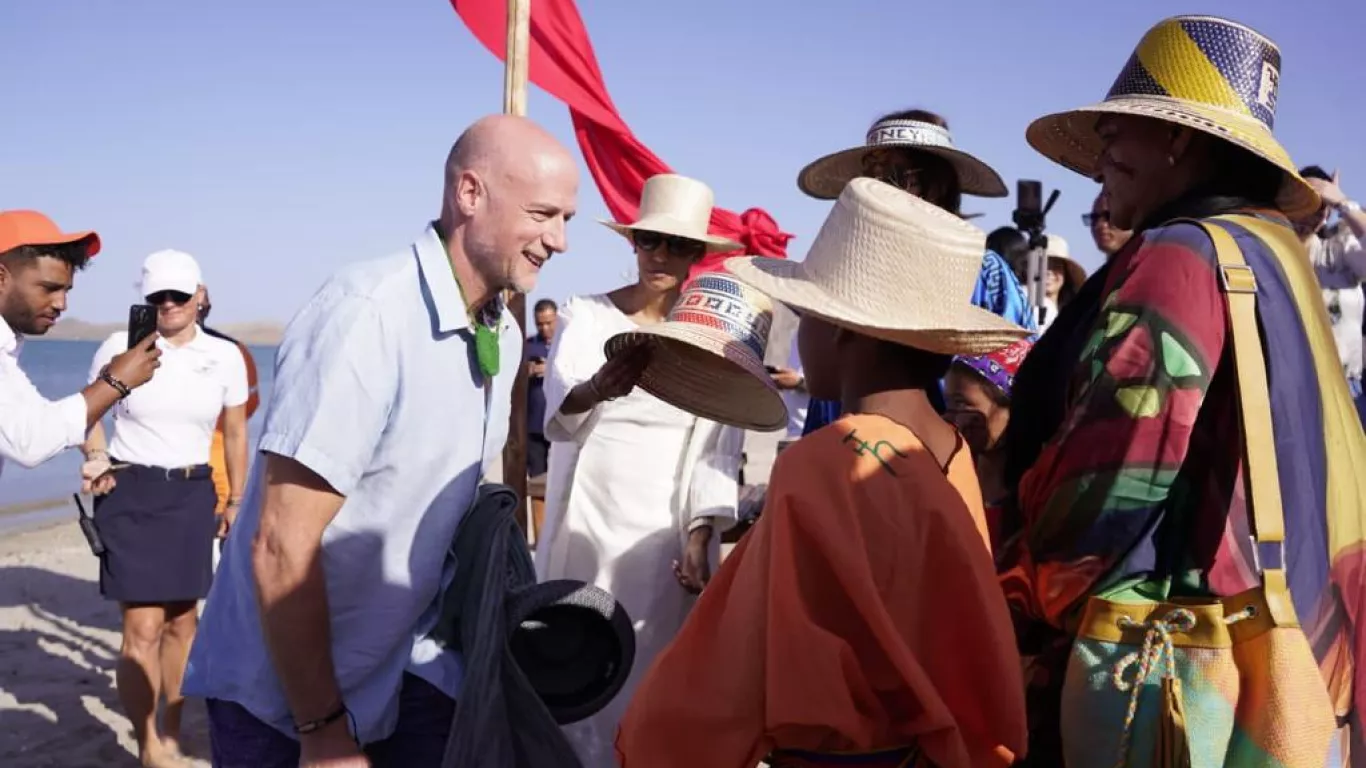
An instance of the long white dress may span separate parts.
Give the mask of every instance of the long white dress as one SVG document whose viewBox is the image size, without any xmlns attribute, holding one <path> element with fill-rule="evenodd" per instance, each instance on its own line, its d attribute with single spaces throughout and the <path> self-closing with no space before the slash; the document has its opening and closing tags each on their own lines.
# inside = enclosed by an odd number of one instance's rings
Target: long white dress
<svg viewBox="0 0 1366 768">
<path fill-rule="evenodd" d="M 536 567 L 539 580 L 567 578 L 591 583 L 613 594 L 629 614 L 636 632 L 636 656 L 627 684 L 611 703 L 595 716 L 564 728 L 586 768 L 615 768 L 614 740 L 619 722 L 638 683 L 655 658 L 676 635 L 695 599 L 677 583 L 671 564 L 681 557 L 692 520 L 713 517 L 711 567 L 719 565 L 719 533 L 735 523 L 743 431 L 692 416 L 637 388 L 628 395 L 572 417 L 558 413 L 566 396 L 575 386 L 591 377 L 605 362 L 604 344 L 612 335 L 637 328 L 605 295 L 571 298 L 560 311 L 559 327 L 547 362 L 545 435 L 551 442 L 543 535 L 537 546 Z"/>
</svg>

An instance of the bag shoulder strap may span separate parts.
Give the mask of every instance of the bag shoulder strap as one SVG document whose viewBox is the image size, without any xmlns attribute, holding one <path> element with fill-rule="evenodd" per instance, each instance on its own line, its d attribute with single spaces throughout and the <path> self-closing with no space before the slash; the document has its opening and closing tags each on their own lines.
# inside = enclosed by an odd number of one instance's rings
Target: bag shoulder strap
<svg viewBox="0 0 1366 768">
<path fill-rule="evenodd" d="M 1271 413 L 1264 349 L 1257 322 L 1256 307 L 1257 279 L 1234 238 L 1226 229 L 1211 221 L 1193 221 L 1209 235 L 1215 247 L 1219 283 L 1228 311 L 1243 442 L 1244 463 L 1243 474 L 1248 503 L 1252 512 L 1254 548 L 1269 609 L 1278 626 L 1297 626 L 1285 568 L 1284 542 L 1286 534 Z M 1233 217 L 1215 217 L 1231 221 Z"/>
</svg>

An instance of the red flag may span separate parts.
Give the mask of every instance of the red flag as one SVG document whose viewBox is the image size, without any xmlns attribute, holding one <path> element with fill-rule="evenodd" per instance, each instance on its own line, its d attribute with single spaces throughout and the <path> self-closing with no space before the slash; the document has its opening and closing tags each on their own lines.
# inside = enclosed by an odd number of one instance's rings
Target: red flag
<svg viewBox="0 0 1366 768">
<path fill-rule="evenodd" d="M 609 211 L 617 222 L 634 221 L 646 178 L 672 170 L 633 135 L 611 102 L 589 38 L 573 0 L 533 0 L 530 23 L 529 80 L 568 106 L 578 144 Z M 775 220 L 762 209 L 752 208 L 739 215 L 716 206 L 710 219 L 710 233 L 742 242 L 745 254 L 782 257 L 791 235 L 780 231 Z M 507 3 L 502 0 L 451 0 L 453 8 L 479 41 L 502 60 L 506 56 Z M 721 261 L 738 253 L 708 255 L 693 273 L 719 268 Z"/>
</svg>

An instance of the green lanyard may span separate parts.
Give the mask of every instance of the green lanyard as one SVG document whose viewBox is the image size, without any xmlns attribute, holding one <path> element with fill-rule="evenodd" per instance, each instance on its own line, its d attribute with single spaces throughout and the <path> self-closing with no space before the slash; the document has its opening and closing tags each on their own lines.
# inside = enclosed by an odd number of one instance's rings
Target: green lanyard
<svg viewBox="0 0 1366 768">
<path fill-rule="evenodd" d="M 467 312 L 470 325 L 474 330 L 475 350 L 477 361 L 481 372 L 485 379 L 491 379 L 498 374 L 500 367 L 500 347 L 497 330 L 501 321 L 501 301 L 497 298 L 491 299 L 475 311 L 469 311 L 464 291 L 452 264 L 452 273 L 461 296 L 461 305 Z M 438 229 L 434 226 L 440 239 L 445 251 L 445 241 Z"/>
</svg>

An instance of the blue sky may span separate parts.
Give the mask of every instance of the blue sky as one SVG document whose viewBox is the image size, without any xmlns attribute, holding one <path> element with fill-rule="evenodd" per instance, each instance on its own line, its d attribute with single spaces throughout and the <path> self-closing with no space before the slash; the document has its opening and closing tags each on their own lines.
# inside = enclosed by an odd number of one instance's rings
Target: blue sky
<svg viewBox="0 0 1366 768">
<path fill-rule="evenodd" d="M 66 228 L 98 228 L 106 248 L 79 281 L 68 316 L 105 322 L 125 318 L 142 258 L 156 248 L 183 248 L 201 260 L 219 321 L 287 320 L 333 269 L 348 262 L 382 256 L 406 245 L 438 210 L 442 163 L 451 142 L 473 118 L 501 108 L 502 65 L 475 41 L 445 0 L 243 0 L 215 3 L 167 0 L 0 0 L 0 71 L 5 72 L 5 119 L 0 122 L 0 208 L 44 209 Z M 1341 168 L 1346 191 L 1366 200 L 1366 115 L 1357 56 L 1366 9 L 1358 0 L 1330 0 L 1295 10 L 1276 0 L 1122 3 L 959 0 L 953 3 L 708 0 L 669 3 L 622 0 L 586 0 L 579 5 L 615 102 L 638 136 L 677 171 L 709 182 L 726 208 L 764 207 L 796 236 L 789 253 L 800 259 L 829 207 L 796 191 L 799 167 L 822 154 L 859 143 L 868 123 L 881 112 L 918 105 L 947 115 L 959 146 L 991 162 L 1008 182 L 1033 177 L 1063 192 L 1050 224 L 1089 268 L 1099 261 L 1079 220 L 1096 192 L 1093 183 L 1049 163 L 1026 145 L 1023 130 L 1035 116 L 1100 100 L 1144 31 L 1162 17 L 1189 12 L 1229 15 L 1276 39 L 1285 57 L 1276 131 L 1297 161 Z M 592 220 L 606 213 L 585 169 L 578 220 L 571 226 L 569 254 L 550 262 L 534 295 L 556 297 L 615 288 L 633 266 L 625 242 Z M 533 90 L 528 111 L 576 151 L 565 107 Z M 977 223 L 988 229 L 1007 223 L 1014 202 L 968 199 L 965 209 L 989 214 Z"/>
</svg>

